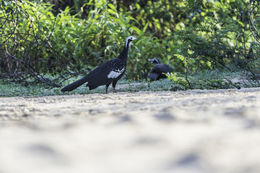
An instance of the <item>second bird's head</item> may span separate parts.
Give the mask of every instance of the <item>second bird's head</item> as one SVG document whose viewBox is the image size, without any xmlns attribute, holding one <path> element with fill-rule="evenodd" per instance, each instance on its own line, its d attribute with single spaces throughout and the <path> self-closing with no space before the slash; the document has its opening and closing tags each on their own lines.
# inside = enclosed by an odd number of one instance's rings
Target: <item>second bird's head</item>
<svg viewBox="0 0 260 173">
<path fill-rule="evenodd" d="M 137 39 L 136 38 L 132 36 L 130 36 L 126 38 L 125 42 L 125 46 L 126 48 L 131 46 L 133 40 Z"/>
<path fill-rule="evenodd" d="M 160 61 L 156 58 L 152 58 L 154 59 L 147 59 L 149 60 L 151 64 L 160 64 Z"/>
</svg>

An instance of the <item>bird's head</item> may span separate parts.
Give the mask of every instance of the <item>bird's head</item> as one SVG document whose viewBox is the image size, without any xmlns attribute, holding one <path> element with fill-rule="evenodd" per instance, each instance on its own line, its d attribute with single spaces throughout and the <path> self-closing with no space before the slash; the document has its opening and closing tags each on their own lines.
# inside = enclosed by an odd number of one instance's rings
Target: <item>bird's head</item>
<svg viewBox="0 0 260 173">
<path fill-rule="evenodd" d="M 130 36 L 126 38 L 125 43 L 125 47 L 127 48 L 131 46 L 133 40 L 137 39 L 136 38 L 132 36 Z"/>
<path fill-rule="evenodd" d="M 159 60 L 156 58 L 152 58 L 154 59 L 149 59 L 150 63 L 155 64 L 160 64 Z"/>
</svg>

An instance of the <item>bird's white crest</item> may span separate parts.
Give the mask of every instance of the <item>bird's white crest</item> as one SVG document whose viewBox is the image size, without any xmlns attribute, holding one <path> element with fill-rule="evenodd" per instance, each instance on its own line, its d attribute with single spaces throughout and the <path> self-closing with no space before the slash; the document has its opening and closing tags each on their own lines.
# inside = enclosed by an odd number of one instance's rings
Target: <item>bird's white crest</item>
<svg viewBox="0 0 260 173">
<path fill-rule="evenodd" d="M 113 79 L 118 77 L 119 76 L 124 72 L 125 68 L 124 68 L 120 70 L 119 69 L 117 70 L 113 70 L 109 73 L 107 77 L 109 78 L 113 78 Z"/>
<path fill-rule="evenodd" d="M 126 38 L 125 42 L 125 46 L 127 46 L 128 41 L 131 40 L 132 41 L 136 39 L 135 37 L 131 36 L 130 36 Z M 132 42 L 130 42 L 129 47 L 131 46 Z"/>
</svg>

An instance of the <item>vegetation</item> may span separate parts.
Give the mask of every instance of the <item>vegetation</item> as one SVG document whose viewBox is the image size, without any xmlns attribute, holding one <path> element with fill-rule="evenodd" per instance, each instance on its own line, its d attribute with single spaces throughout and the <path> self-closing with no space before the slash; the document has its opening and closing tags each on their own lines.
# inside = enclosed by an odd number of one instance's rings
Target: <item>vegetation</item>
<svg viewBox="0 0 260 173">
<path fill-rule="evenodd" d="M 241 86 L 259 86 L 260 62 L 260 9 L 259 0 L 211 0 L 200 0 L 196 1 L 186 0 L 170 1 L 166 0 L 156 1 L 143 1 L 139 0 L 127 1 L 84 0 L 80 1 L 76 0 L 67 1 L 63 0 L 52 1 L 48 0 L 40 0 L 30 1 L 26 0 L 8 1 L 0 0 L 0 78 L 3 84 L 14 81 L 13 87 L 27 86 L 34 87 L 28 84 L 34 83 L 35 87 L 40 86 L 51 87 L 53 91 L 59 90 L 59 86 L 69 82 L 71 77 L 86 73 L 99 64 L 117 56 L 123 46 L 125 38 L 132 34 L 139 39 L 134 43 L 129 57 L 127 73 L 125 80 L 144 81 L 152 66 L 147 59 L 156 57 L 168 64 L 174 66 L 175 73 L 168 75 L 173 85 L 179 85 L 175 89 L 209 88 L 209 89 L 235 87 L 237 86 L 224 76 L 212 76 L 211 74 L 233 73 L 243 75 L 242 80 L 247 82 Z M 36 95 L 39 91 L 35 89 Z"/>
<path fill-rule="evenodd" d="M 243 75 L 241 71 L 234 72 L 213 70 L 209 71 L 205 71 L 198 73 L 194 75 L 189 75 L 189 81 L 192 86 L 192 89 L 238 89 L 244 87 L 252 87 L 256 86 L 255 80 L 246 79 L 240 80 L 236 80 L 242 75 Z M 185 90 L 189 89 L 189 85 L 182 74 L 178 73 L 172 75 L 176 75 L 177 79 L 173 78 L 171 80 L 165 79 L 157 81 L 152 82 L 146 81 L 133 82 L 125 78 L 119 81 L 119 85 L 117 87 L 117 92 L 126 92 L 149 91 L 170 91 Z M 60 95 L 64 94 L 60 91 L 60 88 L 48 86 L 42 83 L 35 84 L 31 85 L 25 85 L 22 83 L 2 81 L 0 84 L 0 96 L 37 96 L 56 95 Z M 101 93 L 105 93 L 105 87 L 100 87 L 94 90 L 88 90 L 84 85 L 66 94 L 84 94 Z M 74 77 L 69 79 L 68 78 L 68 82 L 76 81 L 74 80 L 78 79 Z M 109 93 L 113 92 L 112 88 L 110 88 Z"/>
</svg>

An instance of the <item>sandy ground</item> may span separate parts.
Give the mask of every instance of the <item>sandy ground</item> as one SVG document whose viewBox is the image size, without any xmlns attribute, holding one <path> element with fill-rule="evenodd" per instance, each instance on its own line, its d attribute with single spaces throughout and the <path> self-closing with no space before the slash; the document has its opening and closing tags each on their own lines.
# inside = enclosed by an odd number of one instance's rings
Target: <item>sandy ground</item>
<svg viewBox="0 0 260 173">
<path fill-rule="evenodd" d="M 23 97 L 0 98 L 0 173 L 128 173 L 170 173 L 174 172 L 189 173 L 260 173 L 260 88 L 237 90 L 218 90 L 210 91 L 196 90 L 176 92 L 147 92 L 125 93 L 126 92 L 103 94 L 75 95 L 21 98 Z"/>
</svg>

